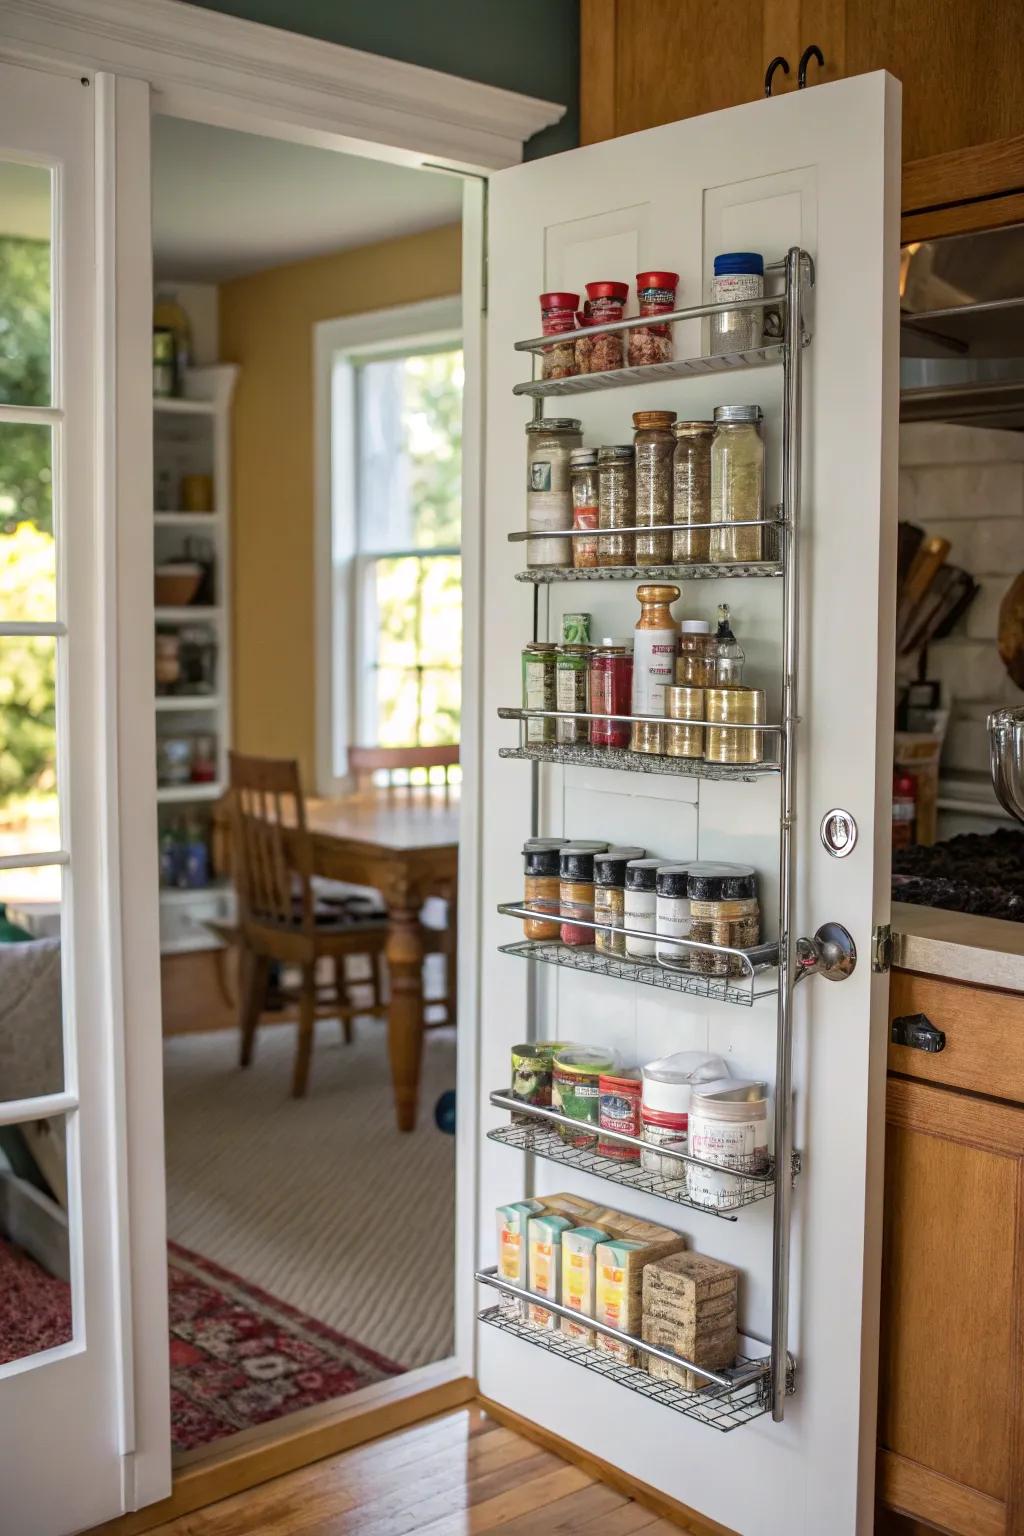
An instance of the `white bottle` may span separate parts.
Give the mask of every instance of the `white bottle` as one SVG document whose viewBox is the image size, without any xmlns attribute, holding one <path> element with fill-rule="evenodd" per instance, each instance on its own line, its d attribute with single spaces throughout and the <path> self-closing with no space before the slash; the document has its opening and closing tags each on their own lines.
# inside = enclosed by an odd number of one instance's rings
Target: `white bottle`
<svg viewBox="0 0 1024 1536">
<path fill-rule="evenodd" d="M 656 889 L 657 871 L 663 861 L 656 858 L 641 858 L 628 861 L 626 866 L 624 900 L 624 925 L 626 929 L 625 947 L 626 955 L 637 960 L 654 958 L 656 946 L 654 936 L 656 929 Z M 652 934 L 651 940 L 630 936 L 629 929 Z"/>
<path fill-rule="evenodd" d="M 675 682 L 675 658 L 678 644 L 679 624 L 672 616 L 669 605 L 680 597 L 680 589 L 674 586 L 658 584 L 644 584 L 637 587 L 636 595 L 641 604 L 641 615 L 635 627 L 633 679 L 632 686 L 632 714 L 637 715 L 664 715 L 664 687 Z"/>
</svg>

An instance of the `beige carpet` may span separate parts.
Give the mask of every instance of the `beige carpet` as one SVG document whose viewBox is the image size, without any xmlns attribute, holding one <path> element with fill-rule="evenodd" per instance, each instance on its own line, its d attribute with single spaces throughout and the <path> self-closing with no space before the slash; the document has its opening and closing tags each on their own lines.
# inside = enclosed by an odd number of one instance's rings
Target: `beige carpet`
<svg viewBox="0 0 1024 1536">
<path fill-rule="evenodd" d="M 454 1138 L 437 1131 L 432 1115 L 436 1099 L 455 1083 L 455 1032 L 445 1029 L 426 1035 L 419 1124 L 414 1134 L 401 1135 L 395 1127 L 383 1023 L 357 1020 L 355 1042 L 345 1047 L 335 1021 L 319 1020 L 308 1095 L 298 1102 L 288 1095 L 296 1034 L 290 1025 L 266 1025 L 259 1031 L 253 1065 L 238 1069 L 236 1031 L 174 1036 L 164 1042 L 169 1237 L 408 1368 L 446 1357 L 453 1348 Z"/>
</svg>

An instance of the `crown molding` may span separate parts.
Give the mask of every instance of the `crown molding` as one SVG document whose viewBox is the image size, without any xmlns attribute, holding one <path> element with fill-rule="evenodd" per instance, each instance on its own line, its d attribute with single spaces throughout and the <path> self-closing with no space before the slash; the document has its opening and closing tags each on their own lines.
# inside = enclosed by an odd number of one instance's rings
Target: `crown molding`
<svg viewBox="0 0 1024 1536">
<path fill-rule="evenodd" d="M 523 141 L 561 119 L 566 107 L 447 74 L 210 11 L 178 0 L 5 0 L 0 10 L 0 52 L 9 59 L 84 72 L 104 71 L 144 79 L 151 85 L 158 110 L 251 130 L 257 118 L 267 133 L 331 147 L 357 150 L 372 145 L 406 164 L 435 159 L 466 169 L 496 169 L 521 162 Z"/>
</svg>

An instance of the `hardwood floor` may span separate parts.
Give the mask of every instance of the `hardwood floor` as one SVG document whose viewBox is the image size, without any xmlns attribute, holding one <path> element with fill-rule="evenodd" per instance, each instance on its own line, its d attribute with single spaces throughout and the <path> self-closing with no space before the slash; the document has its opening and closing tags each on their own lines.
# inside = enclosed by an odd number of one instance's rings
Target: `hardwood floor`
<svg viewBox="0 0 1024 1536">
<path fill-rule="evenodd" d="M 599 1531 L 602 1536 L 659 1536 L 687 1529 L 645 1507 L 488 1416 L 482 1408 L 462 1408 L 317 1463 L 158 1527 L 153 1536 L 291 1536 L 470 1536 L 500 1531 L 505 1536 L 556 1536 Z"/>
</svg>

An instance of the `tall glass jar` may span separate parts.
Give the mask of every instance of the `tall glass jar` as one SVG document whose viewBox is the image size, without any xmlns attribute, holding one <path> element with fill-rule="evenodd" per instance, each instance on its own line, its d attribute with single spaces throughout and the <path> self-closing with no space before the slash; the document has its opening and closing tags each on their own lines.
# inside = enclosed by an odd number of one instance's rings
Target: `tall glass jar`
<svg viewBox="0 0 1024 1536">
<path fill-rule="evenodd" d="M 582 446 L 582 422 L 576 418 L 548 418 L 526 424 L 527 444 L 527 529 L 530 533 L 572 529 L 573 513 L 570 479 L 570 456 L 573 449 Z M 532 538 L 527 541 L 527 566 L 566 566 L 572 564 L 572 538 Z"/>
<path fill-rule="evenodd" d="M 680 636 L 675 667 L 675 680 L 677 684 L 700 688 L 711 686 L 716 682 L 714 641 L 711 636 L 709 622 L 702 620 L 683 620 L 680 629 Z"/>
<path fill-rule="evenodd" d="M 764 444 L 761 427 L 763 414 L 759 406 L 730 406 L 717 407 L 714 412 L 715 432 L 711 453 L 711 522 L 710 559 L 712 563 L 741 563 L 756 562 L 762 560 L 763 526 L 738 526 L 764 517 Z"/>
<path fill-rule="evenodd" d="M 635 514 L 637 527 L 662 528 L 672 523 L 673 489 L 674 411 L 641 411 L 633 413 L 635 463 Z M 672 554 L 672 534 L 666 533 L 636 534 L 634 562 L 639 566 L 667 564 Z"/>
<path fill-rule="evenodd" d="M 599 525 L 600 530 L 633 529 L 635 517 L 634 449 L 632 445 L 602 446 L 598 452 Z M 632 565 L 634 556 L 634 536 L 631 532 L 599 537 L 598 542 L 598 562 L 600 566 Z"/>
<path fill-rule="evenodd" d="M 590 711 L 595 714 L 629 716 L 632 708 L 633 639 L 606 637 L 593 650 L 590 661 L 589 684 Z M 628 747 L 630 739 L 630 726 L 627 720 L 594 720 L 590 721 L 590 743 L 595 746 L 621 748 Z"/>
<path fill-rule="evenodd" d="M 761 253 L 731 252 L 714 257 L 712 289 L 712 303 L 742 301 L 764 297 L 764 263 Z M 710 351 L 712 355 L 736 353 L 756 349 L 762 344 L 763 310 L 756 308 L 721 312 L 710 317 Z"/>
<path fill-rule="evenodd" d="M 712 420 L 676 421 L 674 428 L 675 443 L 673 469 L 673 523 L 685 523 L 706 524 L 710 523 L 711 447 L 715 429 Z M 706 563 L 709 559 L 710 529 L 706 526 L 691 530 L 677 529 L 672 535 L 672 558 L 674 563 Z"/>
<path fill-rule="evenodd" d="M 572 545 L 572 564 L 577 568 L 589 569 L 597 566 L 598 560 L 596 532 L 599 518 L 597 455 L 594 449 L 581 447 L 570 450 L 570 472 L 574 530 L 594 530 L 595 537 L 575 537 L 570 541 Z"/>
</svg>

